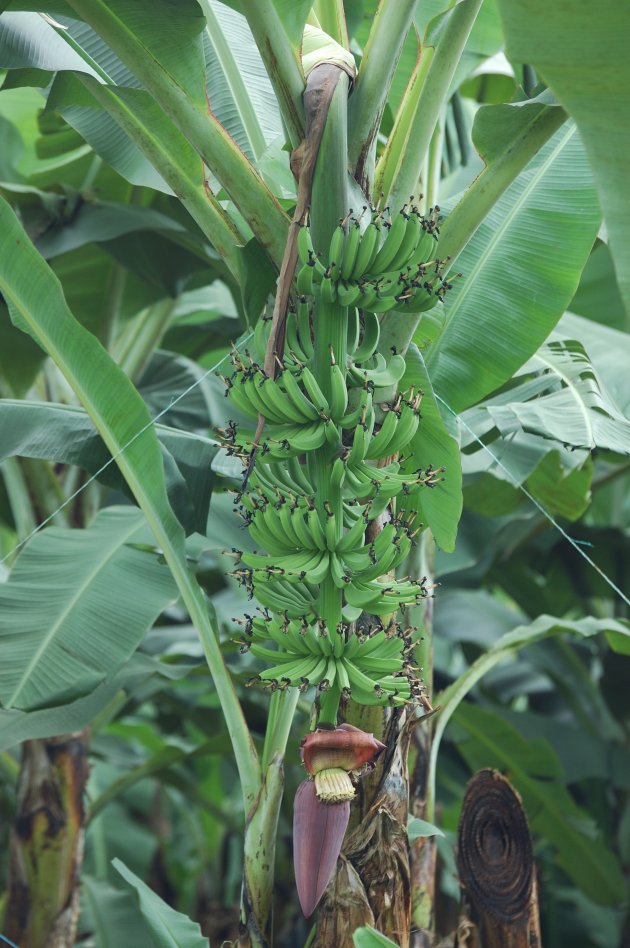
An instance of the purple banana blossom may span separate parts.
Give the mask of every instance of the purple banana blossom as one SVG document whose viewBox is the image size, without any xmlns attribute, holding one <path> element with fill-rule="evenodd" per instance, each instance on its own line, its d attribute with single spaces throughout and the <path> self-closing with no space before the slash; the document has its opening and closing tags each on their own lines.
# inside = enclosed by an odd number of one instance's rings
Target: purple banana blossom
<svg viewBox="0 0 630 948">
<path fill-rule="evenodd" d="M 303 781 L 299 786 L 295 796 L 293 832 L 295 877 L 300 905 L 305 916 L 310 916 L 317 906 L 334 872 L 350 817 L 350 802 L 355 792 L 352 777 L 357 778 L 371 769 L 377 756 L 385 749 L 385 745 L 366 732 L 347 724 L 343 724 L 335 728 L 311 732 L 301 743 L 302 758 L 308 773 L 314 778 Z"/>
</svg>

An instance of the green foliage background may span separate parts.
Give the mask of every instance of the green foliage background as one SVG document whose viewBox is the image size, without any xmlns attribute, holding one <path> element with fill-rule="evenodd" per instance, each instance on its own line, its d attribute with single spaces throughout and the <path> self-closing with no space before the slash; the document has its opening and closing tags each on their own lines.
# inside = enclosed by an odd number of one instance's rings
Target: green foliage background
<svg viewBox="0 0 630 948">
<path fill-rule="evenodd" d="M 69 27 L 76 51 L 49 24 L 25 3 L 0 3 L 0 195 L 0 274 L 21 292 L 0 302 L 0 552 L 0 768 L 0 804 L 9 817 L 14 808 L 20 741 L 92 726 L 89 808 L 79 944 L 161 945 L 160 926 L 181 925 L 181 945 L 202 944 L 197 926 L 157 905 L 141 880 L 177 911 L 194 917 L 214 944 L 235 936 L 242 865 L 243 803 L 221 703 L 246 746 L 236 696 L 259 750 L 263 745 L 268 696 L 242 687 L 257 666 L 233 641 L 247 601 L 226 573 L 224 549 L 247 545 L 228 494 L 239 475 L 212 435 L 231 415 L 214 372 L 233 342 L 249 333 L 274 282 L 276 247 L 266 231 L 296 197 L 274 92 L 237 5 L 211 2 L 213 28 L 205 27 L 196 2 L 181 3 L 171 25 L 153 15 L 138 28 L 144 41 L 195 107 L 207 79 L 215 116 L 256 166 L 267 189 L 255 222 L 228 201 L 211 166 L 206 176 L 218 199 L 208 202 L 197 153 L 136 77 L 62 1 L 38 6 Z M 505 771 L 524 798 L 539 863 L 544 945 L 612 948 L 628 937 L 626 881 L 630 858 L 630 778 L 627 605 L 601 573 L 628 595 L 630 434 L 627 160 L 630 73 L 621 30 L 605 32 L 615 5 L 572 2 L 572 19 L 562 5 L 485 0 L 450 90 L 432 155 L 433 200 L 450 212 L 485 165 L 491 169 L 562 105 L 576 121 L 563 124 L 499 199 L 456 261 L 461 273 L 443 312 L 421 322 L 409 373 L 430 383 L 422 463 L 446 464 L 448 479 L 421 510 L 438 543 L 433 644 L 436 703 L 443 703 L 435 797 L 440 859 L 438 926 L 445 933 L 454 927 L 457 900 L 454 843 L 465 781 L 480 766 Z M 301 698 L 287 756 L 287 792 L 280 819 L 276 893 L 279 945 L 308 934 L 296 911 L 290 860 L 290 800 L 301 777 L 297 749 L 310 704 Z M 411 30 L 396 70 L 381 129 L 387 136 L 418 54 L 416 32 Z M 414 29 L 427 44 L 438 41 L 449 4 L 433 0 L 419 6 Z M 345 4 L 357 58 L 365 43 L 376 4 L 354 0 Z M 63 557 L 78 526 L 86 578 L 80 585 Z M 207 668 L 222 668 L 221 652 L 235 682 L 218 695 Z M 48 517 L 51 527 L 30 540 L 12 566 L 15 545 Z M 144 4 L 117 0 L 108 7 L 122 19 Z M 540 510 L 541 505 L 579 545 L 577 550 Z M 310 7 L 276 2 L 281 17 Z M 78 634 L 88 614 L 94 616 L 88 641 Z M 189 614 L 206 629 L 200 640 Z M 121 466 L 101 468 L 114 453 Z M 8 819 L 0 849 L 7 853 Z"/>
</svg>

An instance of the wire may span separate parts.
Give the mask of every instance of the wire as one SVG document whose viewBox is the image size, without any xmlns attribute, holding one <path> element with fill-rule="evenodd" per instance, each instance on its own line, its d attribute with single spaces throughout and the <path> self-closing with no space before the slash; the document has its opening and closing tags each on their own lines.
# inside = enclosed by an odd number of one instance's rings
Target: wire
<svg viewBox="0 0 630 948">
<path fill-rule="evenodd" d="M 464 419 L 443 399 L 436 392 L 436 398 L 465 429 L 508 477 L 515 487 L 527 497 L 547 520 L 579 554 L 602 578 L 613 591 L 630 607 L 630 600 L 623 592 L 585 551 L 579 543 L 569 535 L 542 505 L 523 485 L 472 429 Z M 162 417 L 220 367 L 229 356 L 229 352 L 198 379 L 171 401 L 168 406 L 161 411 L 132 437 L 129 441 L 74 492 L 52 513 L 0 560 L 1 566 L 48 524 L 70 503 L 78 496 L 130 447 L 141 435 L 159 421 Z M 252 331 L 235 348 L 240 349 L 253 337 Z"/>
<path fill-rule="evenodd" d="M 12 948 L 18 948 L 18 946 L 13 942 L 5 936 L 0 933 L 0 939 Z"/>
<path fill-rule="evenodd" d="M 91 476 L 29 534 L 25 537 L 10 551 L 0 560 L 0 566 L 2 565 L 47 525 L 69 504 L 75 499 L 130 447 L 137 439 L 155 424 L 179 402 L 184 398 L 220 367 L 228 358 L 231 353 L 228 353 L 209 369 L 197 380 L 170 402 L 168 406 L 163 409 L 143 427 L 116 453 Z M 249 332 L 234 348 L 239 349 L 247 343 L 253 336 L 253 332 Z"/>
<path fill-rule="evenodd" d="M 630 600 L 625 594 L 584 550 L 578 541 L 571 537 L 558 523 L 554 518 L 541 504 L 523 485 L 496 455 L 490 449 L 459 414 L 453 409 L 436 392 L 436 398 L 460 423 L 474 439 L 487 453 L 502 471 L 506 473 L 513 485 L 525 495 L 548 521 L 579 554 L 585 560 L 590 564 L 608 585 L 621 599 L 625 603 L 630 607 Z"/>
</svg>

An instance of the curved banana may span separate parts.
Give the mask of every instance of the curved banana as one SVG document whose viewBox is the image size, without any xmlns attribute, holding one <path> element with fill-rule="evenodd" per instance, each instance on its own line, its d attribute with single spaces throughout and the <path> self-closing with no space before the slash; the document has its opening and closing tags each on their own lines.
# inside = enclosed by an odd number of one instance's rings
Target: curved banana
<svg viewBox="0 0 630 948">
<path fill-rule="evenodd" d="M 363 330 L 361 342 L 351 355 L 355 365 L 365 362 L 372 357 L 378 346 L 380 335 L 380 323 L 376 315 L 368 311 L 363 313 Z"/>
<path fill-rule="evenodd" d="M 381 229 L 380 222 L 373 217 L 362 235 L 350 278 L 355 281 L 359 281 L 363 275 L 367 272 L 379 248 Z"/>
<path fill-rule="evenodd" d="M 349 231 L 346 237 L 340 268 L 340 279 L 347 280 L 351 279 L 352 272 L 354 268 L 362 238 L 359 220 L 353 219 L 349 223 Z"/>
</svg>

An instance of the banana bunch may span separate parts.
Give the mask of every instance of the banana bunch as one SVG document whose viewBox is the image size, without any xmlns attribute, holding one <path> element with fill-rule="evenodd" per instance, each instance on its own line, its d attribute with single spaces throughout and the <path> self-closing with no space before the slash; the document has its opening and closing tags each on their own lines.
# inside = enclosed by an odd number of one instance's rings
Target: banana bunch
<svg viewBox="0 0 630 948">
<path fill-rule="evenodd" d="M 439 206 L 431 209 L 428 217 L 422 216 L 415 206 L 406 206 L 392 218 L 387 216 L 387 208 L 382 212 L 372 208 L 370 221 L 362 232 L 361 219 L 350 215 L 335 228 L 329 246 L 325 265 L 313 246 L 309 226 L 302 226 L 298 236 L 298 252 L 301 265 L 296 278 L 297 292 L 303 296 L 320 296 L 326 302 L 336 302 L 345 307 L 354 307 L 377 314 L 396 309 L 412 313 L 425 311 L 443 299 L 451 284 L 441 276 L 447 260 L 440 260 L 437 254 Z"/>
<path fill-rule="evenodd" d="M 438 232 L 436 209 L 425 219 L 411 206 L 392 218 L 375 210 L 362 233 L 360 220 L 349 216 L 334 231 L 325 263 L 314 252 L 308 226 L 300 229 L 298 243 L 302 266 L 297 276 L 297 298 L 287 316 L 284 352 L 276 354 L 276 371 L 272 377 L 263 370 L 271 323 L 267 318 L 258 321 L 250 349 L 231 353 L 232 373 L 223 379 L 230 401 L 249 422 L 229 424 L 222 437 L 229 453 L 240 458 L 248 475 L 235 498 L 236 509 L 255 544 L 255 551 L 231 551 L 238 559 L 232 574 L 258 603 L 259 616 L 247 618 L 245 634 L 239 645 L 268 666 L 254 679 L 272 688 L 317 688 L 321 719 L 335 724 L 339 699 L 350 697 L 365 704 L 401 704 L 417 699 L 420 687 L 411 659 L 413 640 L 410 630 L 402 631 L 395 619 L 399 609 L 419 603 L 431 593 L 427 580 L 395 579 L 409 554 L 419 528 L 413 509 L 404 517 L 396 515 L 396 499 L 434 487 L 443 477 L 443 468 L 409 470 L 403 457 L 419 431 L 422 392 L 413 388 L 392 397 L 405 373 L 405 360 L 399 353 L 380 354 L 380 312 L 407 306 L 412 313 L 441 298 L 448 287 L 441 275 L 443 264 L 435 255 Z M 376 618 L 376 629 L 362 635 L 355 626 L 365 613 Z M 261 414 L 266 421 L 252 462 L 256 422 Z M 371 525 L 378 518 L 383 526 L 378 533 Z"/>
<path fill-rule="evenodd" d="M 386 701 L 392 704 L 415 700 L 419 693 L 419 684 L 415 677 L 412 662 L 414 629 L 403 630 L 396 622 L 384 629 L 382 625 L 367 636 L 356 635 L 347 625 L 338 625 L 333 635 L 326 634 L 305 616 L 298 621 L 283 615 L 281 622 L 264 608 L 258 617 L 246 616 L 244 635 L 238 642 L 242 652 L 248 651 L 271 666 L 250 681 L 250 685 L 261 681 L 273 690 L 294 686 L 304 691 L 315 685 L 321 693 L 337 685 L 345 699 L 350 697 L 364 704 Z M 272 649 L 260 642 L 272 643 Z"/>
</svg>

